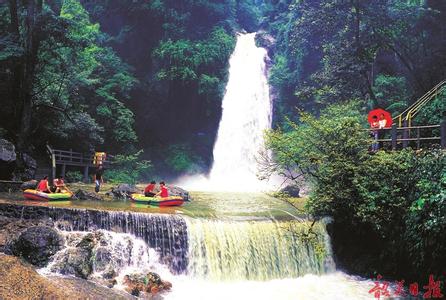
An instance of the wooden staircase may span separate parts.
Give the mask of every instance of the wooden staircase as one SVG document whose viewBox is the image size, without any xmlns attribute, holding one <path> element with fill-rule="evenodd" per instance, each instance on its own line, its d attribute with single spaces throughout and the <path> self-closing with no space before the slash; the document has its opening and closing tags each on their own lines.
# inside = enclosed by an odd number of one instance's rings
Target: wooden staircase
<svg viewBox="0 0 446 300">
<path fill-rule="evenodd" d="M 437 97 L 439 93 L 446 89 L 446 80 L 443 80 L 426 93 L 416 101 L 400 114 L 392 119 L 398 124 L 398 127 L 402 127 L 403 125 L 407 127 L 411 127 L 412 120 L 419 111 L 428 103 L 433 99 Z"/>
</svg>

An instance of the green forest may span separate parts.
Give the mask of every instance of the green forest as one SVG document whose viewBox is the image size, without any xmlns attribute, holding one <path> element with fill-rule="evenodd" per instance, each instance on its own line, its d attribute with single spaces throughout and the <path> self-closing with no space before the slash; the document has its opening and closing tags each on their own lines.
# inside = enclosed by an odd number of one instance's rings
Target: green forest
<svg viewBox="0 0 446 300">
<path fill-rule="evenodd" d="M 236 32 L 258 31 L 258 44 L 267 47 L 271 58 L 270 83 L 274 97 L 274 126 L 288 129 L 286 119 L 298 121 L 297 109 L 317 114 L 331 104 L 358 100 L 364 110 L 379 106 L 397 114 L 444 78 L 446 60 L 445 23 L 445 4 L 438 1 L 269 1 L 71 1 L 8 1 L 1 4 L 0 77 L 0 95 L 2 103 L 0 135 L 13 142 L 19 152 L 39 157 L 47 143 L 55 147 L 80 151 L 96 150 L 116 154 L 132 155 L 139 153 L 139 157 L 151 161 L 153 173 L 169 176 L 207 171 L 212 160 L 212 149 L 221 113 L 221 103 L 227 78 L 228 60 L 235 44 Z M 445 106 L 444 97 L 439 97 L 419 117 L 419 124 L 438 123 Z"/>
<path fill-rule="evenodd" d="M 424 280 L 429 273 L 444 279 L 446 247 L 446 158 L 444 150 L 436 149 L 368 152 L 371 140 L 367 132 L 367 112 L 375 108 L 383 108 L 396 116 L 440 82 L 446 79 L 446 2 L 437 0 L 185 0 L 97 0 L 8 0 L 0 3 L 0 138 L 10 141 L 16 148 L 18 157 L 14 170 L 0 179 L 27 180 L 27 157 L 45 157 L 45 145 L 82 152 L 101 151 L 116 155 L 118 165 L 105 176 L 117 182 L 135 182 L 158 178 L 172 179 L 184 174 L 207 173 L 212 163 L 212 152 L 222 111 L 221 104 L 228 76 L 228 63 L 239 32 L 257 32 L 256 43 L 267 49 L 269 82 L 274 103 L 273 129 L 266 133 L 266 145 L 274 154 L 274 161 L 266 162 L 265 177 L 276 171 L 295 181 L 302 177 L 313 187 L 307 205 L 308 212 L 317 217 L 333 216 L 333 244 L 341 265 L 356 274 L 374 278 L 378 273 L 398 279 Z M 438 125 L 446 116 L 446 93 L 445 89 L 434 97 L 412 121 L 417 125 Z"/>
</svg>

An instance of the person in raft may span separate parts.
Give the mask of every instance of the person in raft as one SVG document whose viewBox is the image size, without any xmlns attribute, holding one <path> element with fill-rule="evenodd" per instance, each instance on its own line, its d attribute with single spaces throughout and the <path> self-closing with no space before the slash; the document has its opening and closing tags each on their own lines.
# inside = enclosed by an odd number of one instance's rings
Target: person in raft
<svg viewBox="0 0 446 300">
<path fill-rule="evenodd" d="M 159 197 L 160 197 L 164 198 L 169 196 L 168 193 L 167 186 L 166 188 L 165 183 L 166 182 L 162 181 L 160 183 L 160 192 L 159 192 L 154 196 Z"/>
<path fill-rule="evenodd" d="M 53 183 L 56 188 L 55 191 L 55 193 L 60 193 L 71 192 L 67 187 L 64 182 L 64 177 L 60 177 L 60 178 L 54 180 Z"/>
<path fill-rule="evenodd" d="M 48 193 L 52 193 L 50 189 L 50 187 L 48 181 L 48 176 L 45 176 L 39 183 L 37 186 L 37 190 L 41 192 Z"/>
<path fill-rule="evenodd" d="M 154 192 L 154 191 L 156 183 L 155 181 L 151 181 L 150 184 L 149 184 L 145 187 L 144 194 L 147 197 L 153 197 L 157 194 L 155 193 Z"/>
<path fill-rule="evenodd" d="M 95 186 L 95 191 L 97 194 L 100 190 L 101 183 L 102 185 L 103 183 L 103 166 L 101 165 L 99 165 L 94 176 Z"/>
</svg>

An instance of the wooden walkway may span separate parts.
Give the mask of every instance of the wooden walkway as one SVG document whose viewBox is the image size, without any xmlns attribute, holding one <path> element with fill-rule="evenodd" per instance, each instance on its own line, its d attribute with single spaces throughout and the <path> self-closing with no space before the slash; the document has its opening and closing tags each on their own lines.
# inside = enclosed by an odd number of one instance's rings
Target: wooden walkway
<svg viewBox="0 0 446 300">
<path fill-rule="evenodd" d="M 47 150 L 50 156 L 51 162 L 51 174 L 53 179 L 56 178 L 56 170 L 59 165 L 61 170 L 60 175 L 61 176 L 65 177 L 66 167 L 71 166 L 79 167 L 83 169 L 83 180 L 88 182 L 89 168 L 96 168 L 99 164 L 95 162 L 95 153 L 88 153 L 88 154 L 77 152 L 71 150 L 64 150 L 54 149 L 47 145 Z M 113 161 L 113 156 L 107 155 L 105 160 L 101 161 L 101 165 L 105 168 L 108 168 Z"/>
<path fill-rule="evenodd" d="M 380 143 L 380 148 L 389 148 L 392 150 L 397 150 L 409 147 L 416 149 L 420 149 L 424 146 L 439 145 L 442 149 L 446 149 L 446 120 L 443 120 L 440 124 L 436 125 L 416 126 L 409 126 L 397 127 L 398 124 L 395 123 L 389 128 L 380 129 L 380 138 L 376 142 Z"/>
</svg>

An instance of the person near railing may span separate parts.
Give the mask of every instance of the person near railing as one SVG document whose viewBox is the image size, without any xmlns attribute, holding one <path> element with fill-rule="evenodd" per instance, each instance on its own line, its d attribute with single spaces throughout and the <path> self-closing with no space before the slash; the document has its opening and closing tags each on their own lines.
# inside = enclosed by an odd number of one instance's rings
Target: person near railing
<svg viewBox="0 0 446 300">
<path fill-rule="evenodd" d="M 372 117 L 372 122 L 370 123 L 371 129 L 370 133 L 374 140 L 372 144 L 372 151 L 378 151 L 378 146 L 379 148 L 378 141 L 379 123 L 377 115 Z"/>
</svg>

